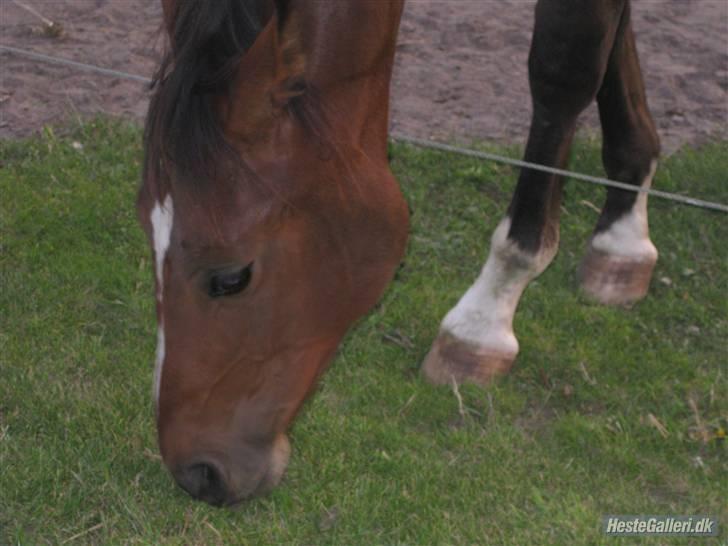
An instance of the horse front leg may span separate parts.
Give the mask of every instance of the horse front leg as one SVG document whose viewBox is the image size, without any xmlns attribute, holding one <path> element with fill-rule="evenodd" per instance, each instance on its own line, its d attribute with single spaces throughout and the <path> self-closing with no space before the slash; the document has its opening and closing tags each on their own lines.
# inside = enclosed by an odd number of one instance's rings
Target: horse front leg
<svg viewBox="0 0 728 546">
<path fill-rule="evenodd" d="M 437 384 L 468 381 L 484 385 L 494 377 L 509 371 L 520 347 L 513 331 L 513 318 L 520 298 L 529 282 L 545 270 L 557 253 L 559 238 L 559 216 L 563 181 L 557 176 L 523 168 L 506 215 L 493 234 L 488 258 L 479 277 L 442 321 L 439 333 L 421 368 L 427 380 Z M 604 76 L 607 60 L 620 18 L 619 2 L 605 3 L 600 0 L 541 0 L 536 7 L 536 21 L 529 59 L 529 78 L 534 111 L 524 160 L 550 166 L 565 167 L 578 115 L 595 97 Z"/>
<path fill-rule="evenodd" d="M 513 318 L 520 299 L 529 282 L 543 272 L 553 259 L 558 249 L 559 233 L 559 214 L 563 181 L 558 177 L 531 170 L 523 170 L 507 213 L 493 233 L 488 258 L 478 278 L 442 321 L 439 334 L 424 362 L 422 370 L 428 380 L 437 384 L 468 381 L 486 385 L 494 376 L 507 373 L 515 360 L 519 346 L 513 330 Z M 534 116 L 525 160 L 561 167 L 565 165 L 575 120 L 546 121 L 542 113 Z"/>
</svg>

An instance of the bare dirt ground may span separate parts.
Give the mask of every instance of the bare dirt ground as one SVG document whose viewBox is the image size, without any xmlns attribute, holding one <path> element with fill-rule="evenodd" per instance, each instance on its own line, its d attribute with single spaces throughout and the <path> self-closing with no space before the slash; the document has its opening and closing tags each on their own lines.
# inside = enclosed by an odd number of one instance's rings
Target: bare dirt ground
<svg viewBox="0 0 728 546">
<path fill-rule="evenodd" d="M 526 64 L 535 0 L 408 0 L 401 28 L 393 89 L 392 130 L 424 138 L 467 140 L 478 139 L 509 143 L 525 141 L 530 117 Z M 728 138 L 728 0 L 633 0 L 633 14 L 651 108 L 667 153 L 685 144 L 697 144 L 711 138 Z M 152 75 L 161 49 L 161 11 L 158 0 L 0 0 L 0 44 L 31 50 L 145 76 Z M 52 66 L 0 51 L 0 138 L 13 138 L 33 133 L 44 125 L 99 112 L 142 120 L 148 101 L 144 85 L 69 68 Z M 62 36 L 42 31 L 42 20 L 20 7 L 17 2 L 30 6 L 47 18 L 62 25 Z M 582 119 L 587 130 L 599 131 L 594 107 Z"/>
</svg>

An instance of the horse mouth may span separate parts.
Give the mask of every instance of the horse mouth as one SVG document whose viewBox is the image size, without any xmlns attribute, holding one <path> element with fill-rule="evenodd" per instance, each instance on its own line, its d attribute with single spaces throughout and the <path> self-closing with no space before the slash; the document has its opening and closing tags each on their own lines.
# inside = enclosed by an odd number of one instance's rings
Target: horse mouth
<svg viewBox="0 0 728 546">
<path fill-rule="evenodd" d="M 237 492 L 233 498 L 215 505 L 235 509 L 251 499 L 265 495 L 269 493 L 281 482 L 288 464 L 290 456 L 290 443 L 286 435 L 281 432 L 276 438 L 271 449 L 269 461 L 268 465 L 263 474 L 256 484 L 250 489 L 243 492 Z"/>
</svg>

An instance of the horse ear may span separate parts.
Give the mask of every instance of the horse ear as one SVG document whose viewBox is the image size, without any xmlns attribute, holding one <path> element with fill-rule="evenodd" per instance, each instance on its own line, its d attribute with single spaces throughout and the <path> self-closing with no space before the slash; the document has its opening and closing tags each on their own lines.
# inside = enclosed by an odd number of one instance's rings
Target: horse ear
<svg viewBox="0 0 728 546">
<path fill-rule="evenodd" d="M 274 12 L 251 47 L 242 57 L 237 68 L 237 74 L 228 94 L 219 96 L 218 107 L 226 135 L 231 141 L 246 142 L 259 142 L 271 127 L 271 120 L 287 107 L 290 101 L 304 93 L 306 89 L 305 78 L 305 56 L 300 37 L 298 19 L 293 10 L 287 10 L 284 19 L 280 18 L 280 11 Z"/>
<path fill-rule="evenodd" d="M 285 107 L 290 100 L 305 93 L 306 88 L 305 75 L 305 57 L 300 36 L 300 26 L 296 11 L 285 6 L 279 6 L 278 18 L 276 22 L 278 26 L 276 34 L 276 66 L 274 82 L 271 92 L 271 99 L 274 107 Z"/>
</svg>

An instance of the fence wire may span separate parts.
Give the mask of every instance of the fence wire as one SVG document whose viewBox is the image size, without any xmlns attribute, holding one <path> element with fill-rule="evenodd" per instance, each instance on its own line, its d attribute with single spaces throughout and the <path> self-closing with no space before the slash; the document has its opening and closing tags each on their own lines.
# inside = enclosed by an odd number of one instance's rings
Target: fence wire
<svg viewBox="0 0 728 546">
<path fill-rule="evenodd" d="M 634 185 L 608 179 L 512 158 L 483 151 L 469 149 L 414 137 L 405 134 L 393 133 L 389 135 L 391 140 L 415 146 L 478 159 L 506 164 L 514 167 L 538 171 L 565 177 L 597 185 L 619 189 L 626 191 L 645 193 L 651 196 L 702 209 L 728 213 L 728 205 L 664 191 Z M 148 85 L 152 82 L 151 78 L 116 70 L 101 67 L 94 65 L 57 57 L 0 44 L 0 50 L 12 54 L 51 64 L 70 67 L 75 69 L 93 72 L 107 76 L 143 83 Z"/>
</svg>

